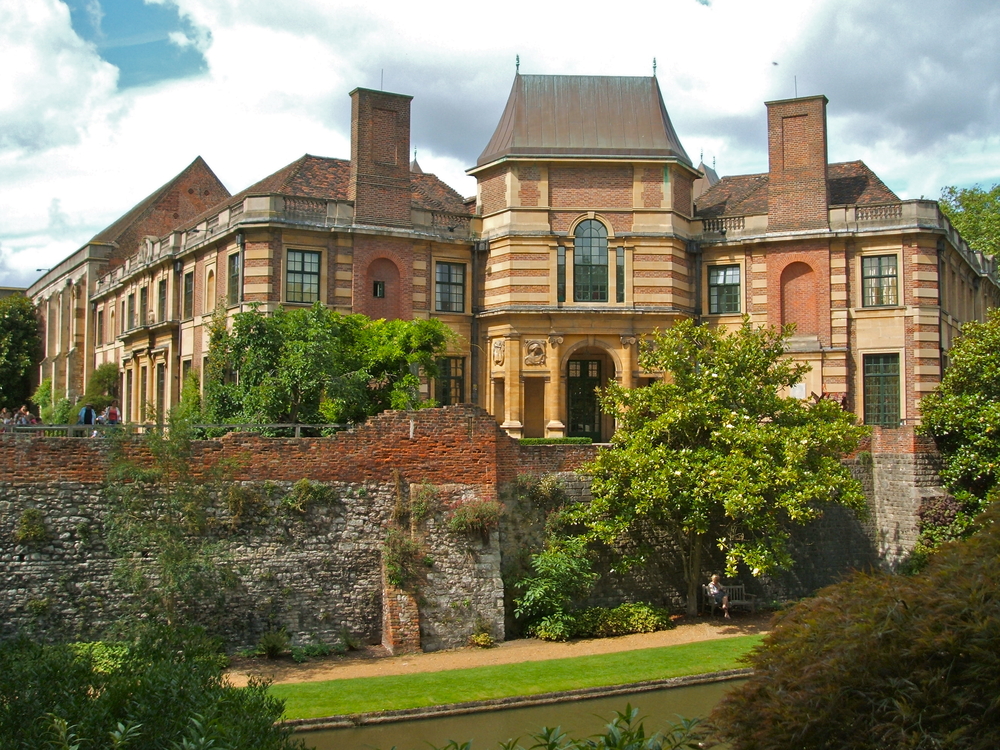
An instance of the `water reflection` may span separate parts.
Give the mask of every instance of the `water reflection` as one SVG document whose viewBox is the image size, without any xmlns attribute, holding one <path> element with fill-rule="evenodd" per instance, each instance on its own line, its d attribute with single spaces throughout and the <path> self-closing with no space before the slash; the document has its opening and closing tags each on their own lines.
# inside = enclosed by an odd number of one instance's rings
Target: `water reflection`
<svg viewBox="0 0 1000 750">
<path fill-rule="evenodd" d="M 388 750 L 394 746 L 401 750 L 427 750 L 428 744 L 442 746 L 452 739 L 459 741 L 474 740 L 473 750 L 494 750 L 498 742 L 519 736 L 523 738 L 545 726 L 561 726 L 574 737 L 582 737 L 596 733 L 612 716 L 629 702 L 640 708 L 648 733 L 660 729 L 667 720 L 676 720 L 677 715 L 691 717 L 707 715 L 724 693 L 746 680 L 729 681 L 662 689 L 633 695 L 581 700 L 549 705 L 509 709 L 450 717 L 413 720 L 388 724 L 309 732 L 301 735 L 308 746 L 321 750 Z"/>
</svg>

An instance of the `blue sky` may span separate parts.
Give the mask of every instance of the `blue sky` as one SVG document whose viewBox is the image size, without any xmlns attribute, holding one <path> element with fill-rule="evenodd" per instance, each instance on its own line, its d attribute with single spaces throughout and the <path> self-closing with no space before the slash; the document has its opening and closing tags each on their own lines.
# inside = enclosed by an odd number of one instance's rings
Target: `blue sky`
<svg viewBox="0 0 1000 750">
<path fill-rule="evenodd" d="M 120 70 L 118 84 L 121 89 L 152 84 L 162 81 L 198 75 L 207 72 L 207 63 L 201 51 L 193 45 L 181 46 L 171 41 L 170 35 L 180 35 L 189 39 L 208 31 L 195 28 L 188 18 L 180 16 L 177 5 L 144 3 L 140 0 L 68 0 L 72 30 L 82 39 L 95 45 L 100 57 Z"/>
<path fill-rule="evenodd" d="M 1000 4 L 993 0 L 878 0 L 621 0 L 610 8 L 573 0 L 508 0 L 501 6 L 453 0 L 364 2 L 355 0 L 3 0 L 0 4 L 0 246 L 0 286 L 31 284 L 39 267 L 51 267 L 201 155 L 234 193 L 306 153 L 349 158 L 349 91 L 361 85 L 413 95 L 412 139 L 422 165 L 468 196 L 476 186 L 464 173 L 487 143 L 503 108 L 520 54 L 522 73 L 649 76 L 655 56 L 661 89 L 678 134 L 691 157 L 703 153 L 722 175 L 766 171 L 765 101 L 798 95 L 828 96 L 830 161 L 864 160 L 901 198 L 938 197 L 942 186 L 1000 183 L 1000 44 Z"/>
</svg>

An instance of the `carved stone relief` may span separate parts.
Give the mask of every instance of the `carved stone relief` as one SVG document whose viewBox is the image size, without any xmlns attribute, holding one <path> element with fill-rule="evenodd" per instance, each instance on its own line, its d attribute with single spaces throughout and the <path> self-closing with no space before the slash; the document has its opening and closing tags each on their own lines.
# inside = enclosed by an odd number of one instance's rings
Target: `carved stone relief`
<svg viewBox="0 0 1000 750">
<path fill-rule="evenodd" d="M 501 338 L 495 338 L 492 343 L 492 361 L 495 366 L 503 366 L 505 359 L 505 340 Z"/>
<path fill-rule="evenodd" d="M 525 351 L 524 364 L 530 366 L 544 366 L 546 363 L 546 340 L 527 340 L 525 343 Z"/>
</svg>

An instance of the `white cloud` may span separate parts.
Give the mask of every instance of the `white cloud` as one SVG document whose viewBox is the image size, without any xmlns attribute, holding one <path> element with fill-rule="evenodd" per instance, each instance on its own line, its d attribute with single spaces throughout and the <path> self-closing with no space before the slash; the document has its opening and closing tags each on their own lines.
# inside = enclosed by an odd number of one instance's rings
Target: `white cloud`
<svg viewBox="0 0 1000 750">
<path fill-rule="evenodd" d="M 660 83 L 673 123 L 693 160 L 701 149 L 722 175 L 767 170 L 764 100 L 791 97 L 796 75 L 800 94 L 829 94 L 831 160 L 863 159 L 901 194 L 936 196 L 941 184 L 983 181 L 1000 174 L 1000 144 L 991 132 L 991 112 L 960 81 L 963 63 L 981 66 L 974 77 L 986 92 L 997 71 L 987 39 L 968 41 L 966 63 L 944 39 L 932 56 L 926 52 L 927 29 L 906 26 L 902 34 L 882 22 L 909 6 L 896 1 L 869 13 L 864 3 L 724 0 L 622 0 L 611 13 L 591 14 L 577 3 L 516 0 L 501 6 L 475 6 L 453 0 L 432 3 L 241 0 L 146 0 L 175 4 L 192 29 L 170 36 L 176 46 L 195 45 L 208 62 L 205 75 L 117 91 L 117 70 L 72 31 L 68 8 L 56 0 L 12 0 L 0 8 L 0 182 L 0 240 L 3 244 L 0 285 L 32 268 L 52 266 L 201 154 L 234 193 L 304 154 L 349 157 L 349 91 L 357 86 L 380 87 L 414 95 L 412 141 L 424 171 L 435 172 L 465 196 L 474 193 L 474 182 L 463 175 L 491 136 L 513 80 L 515 55 L 521 55 L 521 73 L 648 75 L 656 56 Z M 941 113 L 917 122 L 929 105 L 919 96 L 922 80 L 947 93 L 949 105 L 973 116 L 972 131 Z M 887 108 L 876 86 L 894 75 L 905 78 L 907 96 Z M 928 0 L 916 0 L 924 12 L 956 15 L 946 28 L 959 29 L 968 12 L 934 8 Z M 99 26 L 100 4 L 91 0 L 91 15 Z M 908 44 L 905 35 L 919 32 L 920 44 Z M 934 147 L 912 148 L 916 136 Z M 891 42 L 892 54 L 877 52 Z"/>
</svg>

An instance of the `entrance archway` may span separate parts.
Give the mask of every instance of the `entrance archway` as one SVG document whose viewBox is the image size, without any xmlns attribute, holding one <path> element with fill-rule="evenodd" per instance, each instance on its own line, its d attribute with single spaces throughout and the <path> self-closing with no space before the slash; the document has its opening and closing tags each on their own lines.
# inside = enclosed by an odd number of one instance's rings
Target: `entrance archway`
<svg viewBox="0 0 1000 750">
<path fill-rule="evenodd" d="M 614 360 L 604 350 L 596 347 L 588 347 L 574 351 L 566 365 L 566 434 L 570 437 L 589 437 L 595 442 L 605 442 L 609 440 L 614 428 L 613 418 L 601 411 L 597 394 L 597 390 L 605 387 L 616 375 Z"/>
</svg>

